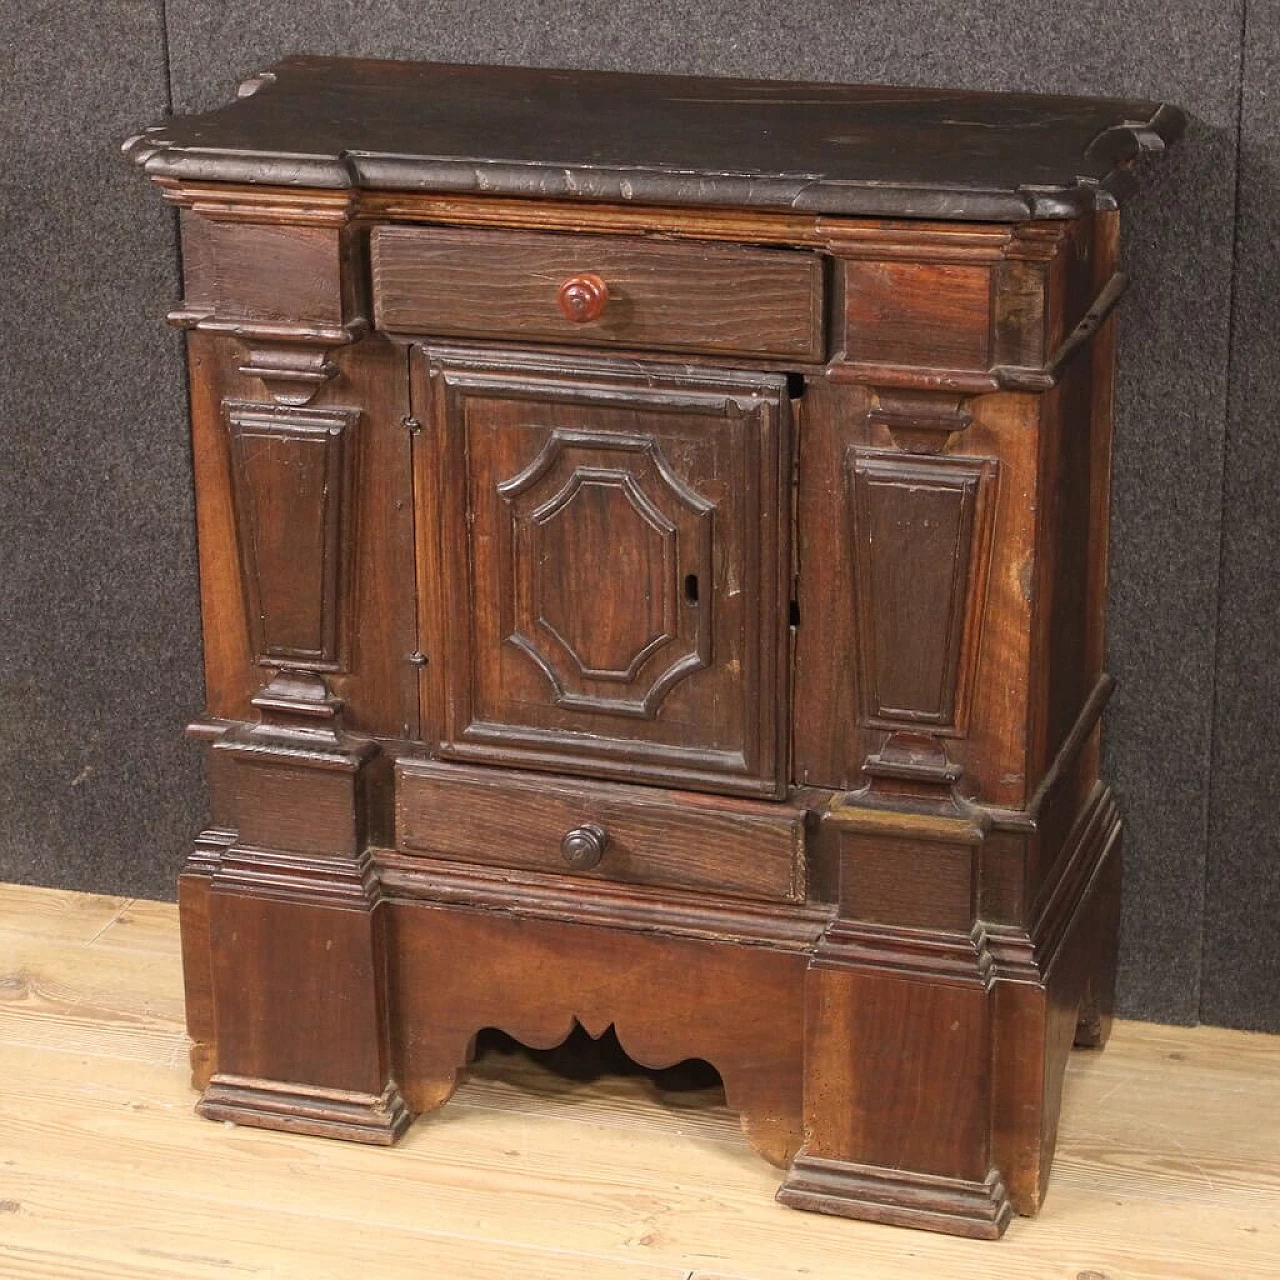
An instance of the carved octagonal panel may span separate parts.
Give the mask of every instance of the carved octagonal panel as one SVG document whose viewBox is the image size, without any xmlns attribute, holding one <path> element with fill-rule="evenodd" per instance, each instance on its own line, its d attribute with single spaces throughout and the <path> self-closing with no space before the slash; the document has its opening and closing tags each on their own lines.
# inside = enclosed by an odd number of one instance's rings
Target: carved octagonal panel
<svg viewBox="0 0 1280 1280">
<path fill-rule="evenodd" d="M 528 469 L 497 486 L 510 511 L 511 618 L 506 641 L 524 652 L 546 676 L 559 706 L 652 718 L 666 693 L 683 678 L 708 664 L 711 651 L 711 609 L 699 606 L 699 594 L 710 580 L 712 507 L 675 475 L 653 437 L 556 430 Z"/>
</svg>

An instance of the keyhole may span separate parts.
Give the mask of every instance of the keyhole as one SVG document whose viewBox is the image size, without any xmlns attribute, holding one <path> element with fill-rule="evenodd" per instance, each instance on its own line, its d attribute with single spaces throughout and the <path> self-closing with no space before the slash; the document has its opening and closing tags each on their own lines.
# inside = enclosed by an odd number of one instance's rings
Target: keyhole
<svg viewBox="0 0 1280 1280">
<path fill-rule="evenodd" d="M 690 605 L 697 605 L 699 598 L 699 583 L 697 574 L 687 574 L 684 580 L 684 594 L 686 603 Z"/>
</svg>

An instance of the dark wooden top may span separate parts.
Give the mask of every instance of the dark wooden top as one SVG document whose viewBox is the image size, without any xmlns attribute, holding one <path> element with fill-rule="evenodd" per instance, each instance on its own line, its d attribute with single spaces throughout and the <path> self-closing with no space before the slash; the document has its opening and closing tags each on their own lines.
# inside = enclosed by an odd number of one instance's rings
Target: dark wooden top
<svg viewBox="0 0 1280 1280">
<path fill-rule="evenodd" d="M 1148 102 L 916 89 L 337 59 L 307 56 L 287 59 L 245 84 L 236 103 L 208 114 L 174 119 L 126 142 L 125 151 L 153 177 L 239 183 L 794 210 L 834 214 L 976 220 L 1056 219 L 1115 204 L 1132 184 L 1128 166 L 1143 151 L 1159 150 L 1179 136 L 1186 122 L 1177 107 Z"/>
</svg>

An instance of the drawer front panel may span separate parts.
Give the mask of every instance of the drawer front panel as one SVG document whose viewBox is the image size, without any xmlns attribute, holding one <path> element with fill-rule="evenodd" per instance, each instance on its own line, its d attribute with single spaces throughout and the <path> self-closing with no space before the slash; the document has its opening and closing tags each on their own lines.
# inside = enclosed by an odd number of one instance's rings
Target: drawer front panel
<svg viewBox="0 0 1280 1280">
<path fill-rule="evenodd" d="M 380 329 L 407 334 L 486 337 L 570 344 L 698 351 L 818 362 L 824 358 L 822 260 L 811 253 L 709 244 L 667 244 L 627 238 L 386 226 L 375 228 L 371 237 L 375 322 Z"/>
<path fill-rule="evenodd" d="M 786 805 L 711 798 L 650 788 L 550 781 L 542 776 L 424 761 L 402 761 L 397 765 L 396 840 L 399 851 L 491 866 L 579 875 L 618 882 L 721 893 L 775 901 L 801 901 L 805 898 L 804 811 Z"/>
<path fill-rule="evenodd" d="M 438 754 L 450 759 L 570 772 L 691 789 L 780 798 L 785 789 L 787 587 L 789 570 L 786 449 L 789 413 L 780 375 L 678 371 L 595 359 L 436 348 L 415 351 L 414 404 L 431 405 L 415 443 L 425 706 L 437 719 Z"/>
</svg>

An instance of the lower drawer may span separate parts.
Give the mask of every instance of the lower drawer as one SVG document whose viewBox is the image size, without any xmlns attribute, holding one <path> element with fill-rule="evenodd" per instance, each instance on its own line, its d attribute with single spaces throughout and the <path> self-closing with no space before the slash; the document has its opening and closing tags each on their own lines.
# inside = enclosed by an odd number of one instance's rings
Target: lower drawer
<svg viewBox="0 0 1280 1280">
<path fill-rule="evenodd" d="M 541 775 L 413 760 L 396 765 L 396 844 L 399 851 L 488 866 L 573 874 L 625 883 L 698 890 L 777 901 L 802 901 L 805 897 L 805 810 L 793 806 L 704 796 L 640 787 L 558 781 Z"/>
</svg>

